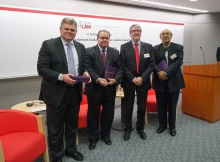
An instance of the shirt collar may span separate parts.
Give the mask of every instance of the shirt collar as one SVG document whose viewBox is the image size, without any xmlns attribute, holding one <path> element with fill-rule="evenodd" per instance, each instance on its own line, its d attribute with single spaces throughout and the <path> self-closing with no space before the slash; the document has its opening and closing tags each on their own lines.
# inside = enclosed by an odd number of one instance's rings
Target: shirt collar
<svg viewBox="0 0 220 162">
<path fill-rule="evenodd" d="M 138 45 L 139 47 L 141 43 L 140 39 L 137 43 L 138 43 Z M 132 39 L 132 41 L 133 47 L 134 45 L 136 42 L 135 43 Z"/>
<path fill-rule="evenodd" d="M 99 46 L 99 45 L 98 43 L 99 50 L 102 52 L 103 49 Z M 103 50 L 105 50 L 106 53 L 107 51 L 107 47 Z"/>
<path fill-rule="evenodd" d="M 170 42 L 168 46 L 165 46 L 163 45 L 164 48 L 167 49 L 170 47 Z"/>
<path fill-rule="evenodd" d="M 64 45 L 65 45 L 69 43 L 74 46 L 73 40 L 70 42 L 65 41 L 62 37 L 61 35 L 61 40 L 63 44 Z"/>
</svg>

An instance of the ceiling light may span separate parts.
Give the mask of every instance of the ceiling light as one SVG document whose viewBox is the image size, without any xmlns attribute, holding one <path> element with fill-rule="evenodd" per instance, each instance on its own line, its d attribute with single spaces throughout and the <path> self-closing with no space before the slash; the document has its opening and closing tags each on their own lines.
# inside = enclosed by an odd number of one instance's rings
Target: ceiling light
<svg viewBox="0 0 220 162">
<path fill-rule="evenodd" d="M 186 7 L 178 6 L 167 4 L 150 1 L 144 0 L 130 0 L 133 1 L 143 3 L 145 3 L 153 5 L 161 6 L 175 8 L 186 10 L 189 10 L 199 12 L 209 12 L 207 10 L 203 10 L 191 8 Z M 196 0 L 189 0 L 192 1 L 198 1 Z"/>
<path fill-rule="evenodd" d="M 191 8 L 179 6 L 175 7 L 178 8 L 188 10 L 200 12 L 209 12 L 206 10 L 202 10 Z"/>
<path fill-rule="evenodd" d="M 143 3 L 151 4 L 156 5 L 170 7 L 174 7 L 176 6 L 172 5 L 161 3 L 149 1 L 144 1 Z"/>
</svg>

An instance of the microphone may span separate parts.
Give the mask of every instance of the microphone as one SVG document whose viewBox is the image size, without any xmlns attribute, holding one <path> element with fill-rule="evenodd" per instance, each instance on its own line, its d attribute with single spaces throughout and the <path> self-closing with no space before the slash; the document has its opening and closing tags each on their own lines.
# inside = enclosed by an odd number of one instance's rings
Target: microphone
<svg viewBox="0 0 220 162">
<path fill-rule="evenodd" d="M 204 62 L 206 66 L 205 58 L 204 53 L 204 52 L 202 48 L 202 47 L 199 48 L 202 50 Z"/>
</svg>

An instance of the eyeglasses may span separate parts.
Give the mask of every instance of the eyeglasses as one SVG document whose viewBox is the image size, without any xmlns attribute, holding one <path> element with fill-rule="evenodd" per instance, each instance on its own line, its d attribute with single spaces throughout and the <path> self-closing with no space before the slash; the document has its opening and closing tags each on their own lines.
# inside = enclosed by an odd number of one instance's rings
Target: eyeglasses
<svg viewBox="0 0 220 162">
<path fill-rule="evenodd" d="M 131 30 L 132 33 L 136 33 L 136 32 L 140 33 L 142 31 L 140 30 Z"/>
</svg>

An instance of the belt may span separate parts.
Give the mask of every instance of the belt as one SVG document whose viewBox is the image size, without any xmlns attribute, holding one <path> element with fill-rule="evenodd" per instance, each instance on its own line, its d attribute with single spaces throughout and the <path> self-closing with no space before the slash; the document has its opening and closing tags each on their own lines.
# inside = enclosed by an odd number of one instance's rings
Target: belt
<svg viewBox="0 0 220 162">
<path fill-rule="evenodd" d="M 68 89 L 69 88 L 74 87 L 80 85 L 77 83 L 75 84 L 67 84 Z"/>
</svg>

